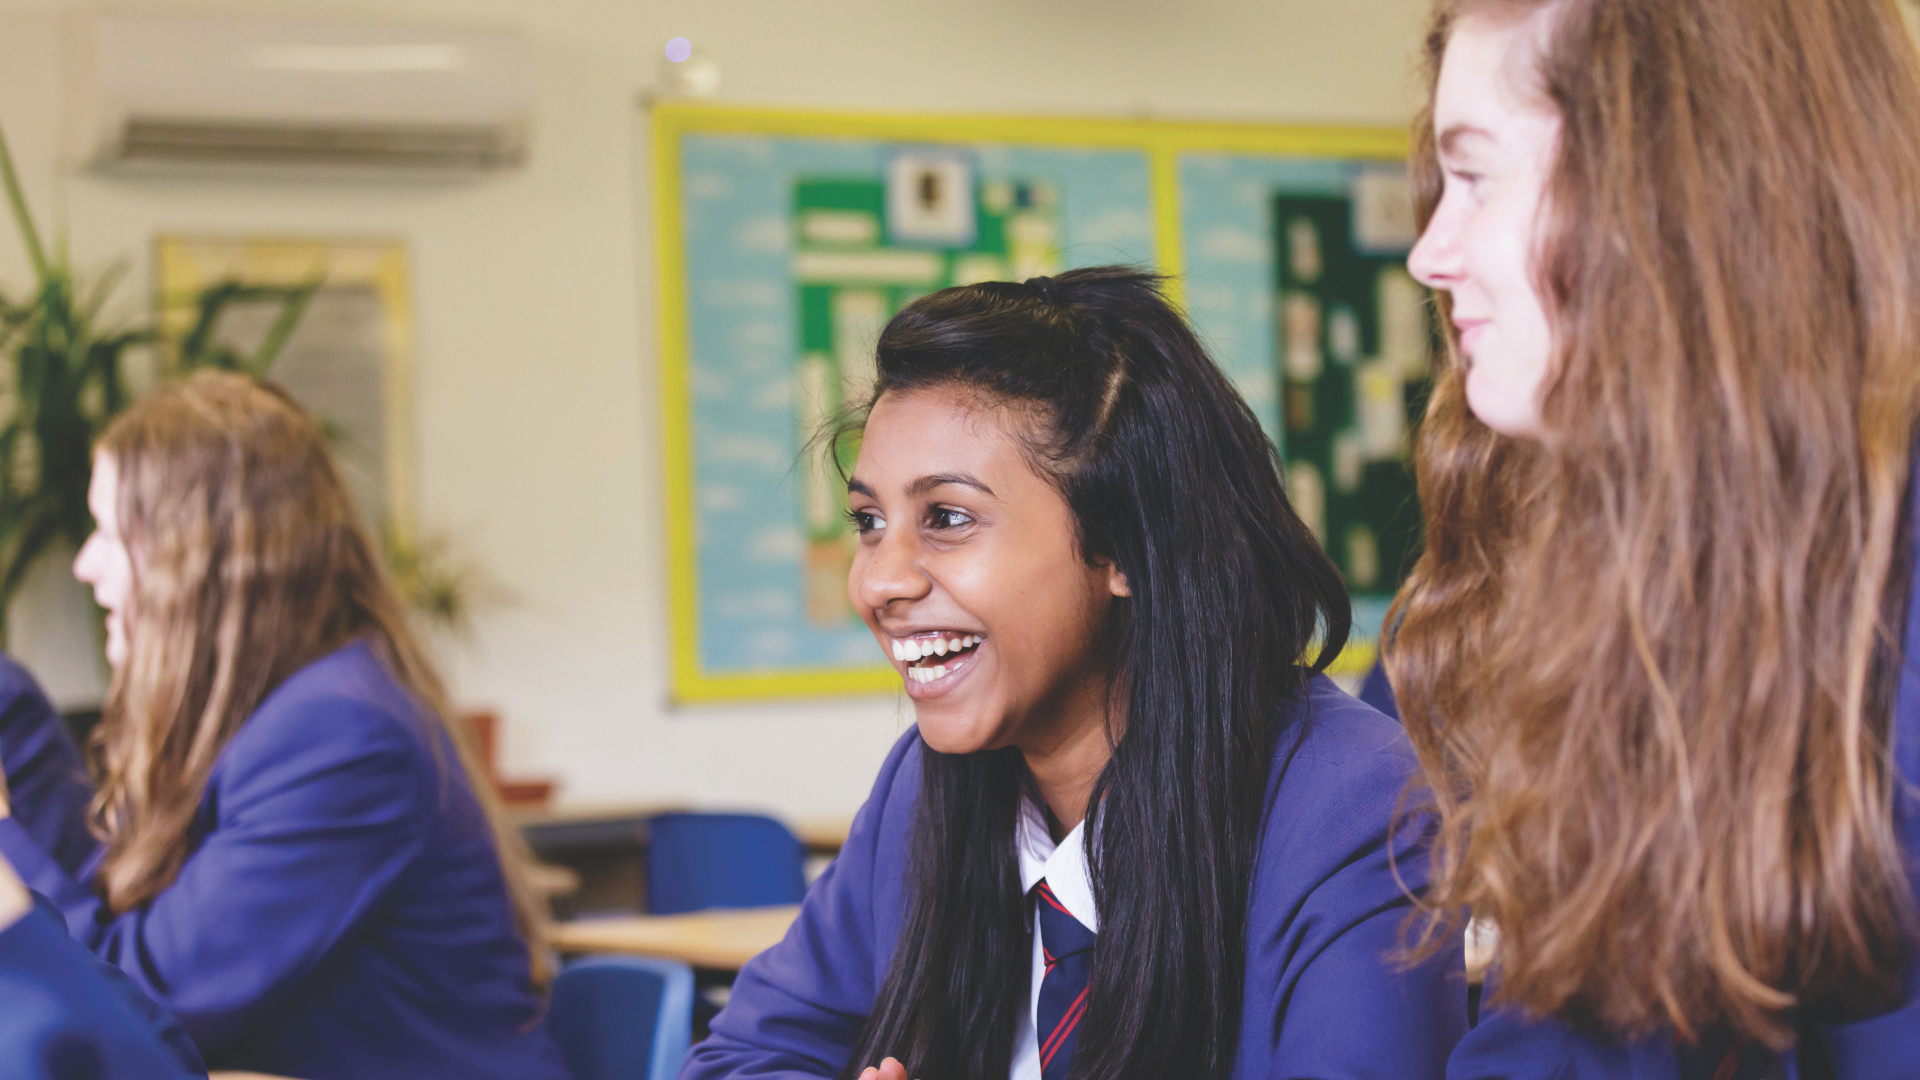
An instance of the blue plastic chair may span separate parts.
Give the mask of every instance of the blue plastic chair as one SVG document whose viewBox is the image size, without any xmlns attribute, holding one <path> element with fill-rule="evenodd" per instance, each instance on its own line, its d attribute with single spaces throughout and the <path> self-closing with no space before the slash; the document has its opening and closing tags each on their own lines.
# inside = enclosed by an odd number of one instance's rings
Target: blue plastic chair
<svg viewBox="0 0 1920 1080">
<path fill-rule="evenodd" d="M 798 839 L 780 822 L 760 815 L 676 813 L 651 818 L 647 862 L 648 909 L 654 914 L 671 914 L 719 907 L 738 908 L 800 903 L 805 894 L 804 849 Z"/>
<path fill-rule="evenodd" d="M 566 966 L 552 984 L 548 1024 L 576 1080 L 675 1080 L 690 1046 L 695 981 L 691 969 L 677 961 L 641 956 L 599 955 L 582 958 Z"/>
</svg>

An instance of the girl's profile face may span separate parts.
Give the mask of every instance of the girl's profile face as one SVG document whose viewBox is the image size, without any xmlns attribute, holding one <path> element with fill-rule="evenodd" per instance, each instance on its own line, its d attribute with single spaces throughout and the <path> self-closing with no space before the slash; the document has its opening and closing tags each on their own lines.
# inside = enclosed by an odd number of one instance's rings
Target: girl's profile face
<svg viewBox="0 0 1920 1080">
<path fill-rule="evenodd" d="M 1466 398 L 1475 416 L 1490 427 L 1507 435 L 1536 436 L 1540 433 L 1540 392 L 1552 352 L 1553 336 L 1546 307 L 1537 284 L 1537 254 L 1547 185 L 1552 175 L 1561 125 L 1559 114 L 1536 89 L 1538 60 L 1555 7 L 1544 3 L 1522 18 L 1469 14 L 1454 27 L 1448 42 L 1433 103 L 1434 134 L 1444 177 L 1443 196 L 1409 260 L 1411 274 L 1431 288 L 1448 292 L 1466 370 Z"/>
<path fill-rule="evenodd" d="M 118 519 L 118 484 L 117 467 L 110 456 L 99 452 L 95 457 L 87 496 L 89 508 L 95 520 L 95 528 L 76 556 L 74 570 L 76 578 L 92 587 L 96 603 L 106 612 L 106 658 L 111 666 L 119 668 L 129 656 L 128 610 L 133 590 L 133 561 L 121 534 Z"/>
<path fill-rule="evenodd" d="M 939 753 L 967 753 L 1013 745 L 1036 751 L 1071 733 L 1060 729 L 1061 718 L 1104 714 L 1107 673 L 1096 640 L 1115 597 L 1127 595 L 1124 576 L 1107 563 L 1091 565 L 1081 555 L 1073 514 L 1059 491 L 1031 467 L 1018 438 L 1026 421 L 1017 411 L 988 404 L 962 390 L 931 389 L 883 396 L 870 413 L 849 485 L 849 508 L 860 539 L 849 577 L 849 598 L 905 680 L 925 742 Z"/>
</svg>

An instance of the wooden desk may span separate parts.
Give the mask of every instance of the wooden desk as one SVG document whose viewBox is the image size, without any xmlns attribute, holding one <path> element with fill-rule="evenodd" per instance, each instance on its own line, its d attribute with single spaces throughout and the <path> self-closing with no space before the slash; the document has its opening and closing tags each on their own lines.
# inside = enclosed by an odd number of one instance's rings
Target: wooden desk
<svg viewBox="0 0 1920 1080">
<path fill-rule="evenodd" d="M 550 901 L 560 898 L 569 897 L 578 893 L 582 884 L 582 877 L 578 872 L 568 867 L 543 863 L 536 860 L 527 866 L 527 882 L 536 894 L 546 898 Z"/>
<path fill-rule="evenodd" d="M 588 829 L 598 826 L 617 826 L 645 820 L 659 814 L 684 810 L 687 804 L 680 802 L 587 802 L 538 807 L 508 807 L 507 814 L 509 821 L 522 829 L 537 832 Z"/>
<path fill-rule="evenodd" d="M 844 846 L 850 831 L 853 814 L 836 816 L 800 819 L 790 823 L 791 830 L 811 854 L 832 856 Z"/>
<path fill-rule="evenodd" d="M 590 919 L 553 925 L 549 943 L 566 953 L 606 952 L 650 955 L 679 960 L 697 968 L 735 972 L 751 958 L 780 941 L 799 914 L 799 905 L 710 911 L 664 916 L 632 916 Z"/>
</svg>

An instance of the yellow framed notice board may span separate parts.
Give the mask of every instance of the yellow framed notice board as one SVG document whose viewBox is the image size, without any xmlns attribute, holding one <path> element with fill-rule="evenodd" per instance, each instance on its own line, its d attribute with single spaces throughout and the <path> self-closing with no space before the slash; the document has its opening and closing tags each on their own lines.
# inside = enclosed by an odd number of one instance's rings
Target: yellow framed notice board
<svg viewBox="0 0 1920 1080">
<path fill-rule="evenodd" d="M 1289 495 L 1346 573 L 1356 599 L 1355 638 L 1335 669 L 1356 674 L 1371 664 L 1379 621 L 1418 536 L 1406 461 L 1407 433 L 1424 397 L 1431 334 L 1426 298 L 1403 269 L 1414 235 L 1402 130 L 991 117 L 842 114 L 663 104 L 650 110 L 656 206 L 675 699 L 688 702 L 898 690 L 899 681 L 844 595 L 853 542 L 844 524 L 844 490 L 829 462 L 805 451 L 818 429 L 872 384 L 872 346 L 883 323 L 914 297 L 954 284 L 1023 278 L 1106 262 L 1147 265 L 1173 276 L 1176 296 L 1285 454 Z"/>
</svg>

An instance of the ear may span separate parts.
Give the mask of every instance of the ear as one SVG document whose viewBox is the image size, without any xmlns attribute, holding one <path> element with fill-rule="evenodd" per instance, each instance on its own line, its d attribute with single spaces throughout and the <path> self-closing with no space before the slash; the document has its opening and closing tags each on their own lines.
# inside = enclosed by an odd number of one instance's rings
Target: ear
<svg viewBox="0 0 1920 1080">
<path fill-rule="evenodd" d="M 1107 562 L 1103 564 L 1107 575 L 1107 587 L 1112 595 L 1116 597 L 1131 597 L 1131 589 L 1126 577 L 1113 562 Z"/>
</svg>

